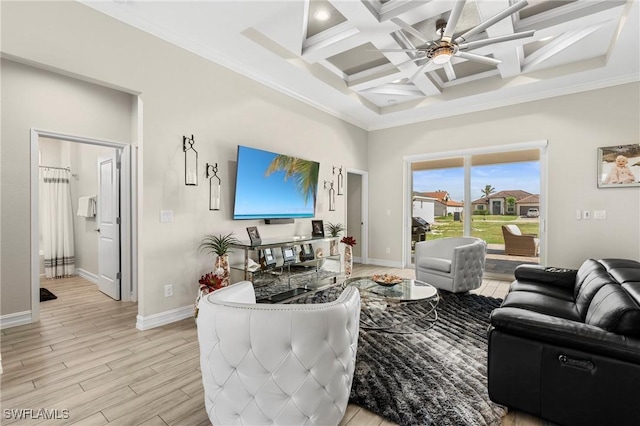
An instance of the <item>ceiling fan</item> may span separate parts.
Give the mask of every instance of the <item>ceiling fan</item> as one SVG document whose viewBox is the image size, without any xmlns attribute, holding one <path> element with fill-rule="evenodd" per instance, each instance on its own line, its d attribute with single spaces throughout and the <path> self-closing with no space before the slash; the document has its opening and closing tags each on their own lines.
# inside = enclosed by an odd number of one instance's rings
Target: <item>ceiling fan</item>
<svg viewBox="0 0 640 426">
<path fill-rule="evenodd" d="M 504 42 L 533 36 L 536 31 L 532 30 L 474 41 L 468 40 L 505 18 L 515 13 L 528 5 L 527 0 L 522 0 L 460 35 L 454 37 L 455 29 L 465 4 L 467 0 L 457 0 L 450 14 L 448 21 L 441 19 L 436 22 L 436 30 L 440 36 L 439 40 L 429 40 L 426 36 L 404 21 L 398 18 L 394 18 L 390 20 L 425 44 L 418 47 L 407 49 L 379 49 L 380 52 L 405 52 L 412 53 L 416 56 L 408 61 L 398 64 L 398 66 L 408 63 L 428 59 L 425 63 L 421 65 L 409 81 L 413 82 L 425 69 L 432 64 L 450 66 L 450 60 L 454 56 L 481 63 L 492 65 L 498 65 L 501 61 L 491 57 L 470 53 L 468 51 L 496 43 Z"/>
</svg>

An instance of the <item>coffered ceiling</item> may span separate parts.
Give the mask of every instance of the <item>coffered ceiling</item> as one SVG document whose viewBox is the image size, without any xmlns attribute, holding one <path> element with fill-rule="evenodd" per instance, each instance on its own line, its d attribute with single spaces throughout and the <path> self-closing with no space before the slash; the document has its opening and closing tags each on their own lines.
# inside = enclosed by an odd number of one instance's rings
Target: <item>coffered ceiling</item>
<svg viewBox="0 0 640 426">
<path fill-rule="evenodd" d="M 487 64 L 452 55 L 449 62 L 438 65 L 412 51 L 387 52 L 388 49 L 411 49 L 425 46 L 424 40 L 440 40 L 435 23 L 449 20 L 456 0 L 378 0 L 214 1 L 180 2 L 118 0 L 83 3 L 115 18 L 141 29 L 368 130 L 383 128 L 513 104 L 639 80 L 639 5 L 637 0 L 529 0 L 527 6 L 499 21 L 471 39 L 480 40 L 534 30 L 533 36 L 479 47 L 468 52 L 496 59 L 500 64 Z M 454 38 L 513 5 L 515 0 L 467 0 L 461 10 Z"/>
</svg>

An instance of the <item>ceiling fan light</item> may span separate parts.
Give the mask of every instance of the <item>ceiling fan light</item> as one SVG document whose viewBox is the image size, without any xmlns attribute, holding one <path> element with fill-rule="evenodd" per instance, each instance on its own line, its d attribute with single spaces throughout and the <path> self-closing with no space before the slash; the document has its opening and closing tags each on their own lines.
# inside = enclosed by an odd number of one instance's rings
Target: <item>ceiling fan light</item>
<svg viewBox="0 0 640 426">
<path fill-rule="evenodd" d="M 432 61 L 436 64 L 438 65 L 442 65 L 447 63 L 451 60 L 451 56 L 454 54 L 453 49 L 447 48 L 440 48 L 433 53 Z"/>
</svg>

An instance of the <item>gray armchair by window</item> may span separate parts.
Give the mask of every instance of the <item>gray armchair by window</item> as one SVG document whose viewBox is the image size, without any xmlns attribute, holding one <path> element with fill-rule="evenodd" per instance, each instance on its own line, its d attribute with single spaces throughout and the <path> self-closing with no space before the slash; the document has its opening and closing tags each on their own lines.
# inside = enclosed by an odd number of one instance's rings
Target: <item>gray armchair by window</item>
<svg viewBox="0 0 640 426">
<path fill-rule="evenodd" d="M 486 252 L 486 242 L 478 238 L 470 237 L 452 237 L 435 240 L 419 242 L 415 244 L 415 257 L 416 279 L 427 283 L 444 290 L 452 292 L 464 292 L 481 287 L 484 269 Z"/>
<path fill-rule="evenodd" d="M 338 425 L 345 414 L 354 373 L 359 329 L 360 297 L 356 287 L 346 288 L 336 301 L 320 304 L 257 304 L 252 282 L 243 281 L 213 292 L 200 300 L 197 320 L 201 367 L 206 411 L 213 425 L 244 424 Z"/>
</svg>

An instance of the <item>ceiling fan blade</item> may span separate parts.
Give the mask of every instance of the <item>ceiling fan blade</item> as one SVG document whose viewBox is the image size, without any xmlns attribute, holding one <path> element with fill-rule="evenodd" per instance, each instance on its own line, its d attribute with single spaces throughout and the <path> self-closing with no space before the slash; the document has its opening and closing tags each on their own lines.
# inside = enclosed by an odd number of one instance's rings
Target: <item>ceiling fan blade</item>
<svg viewBox="0 0 640 426">
<path fill-rule="evenodd" d="M 453 67 L 453 65 L 450 61 L 445 64 L 443 68 L 446 74 L 448 80 L 451 81 L 457 78 L 455 71 Z"/>
<path fill-rule="evenodd" d="M 418 53 L 422 52 L 418 49 L 370 49 L 366 51 L 385 52 L 408 52 Z"/>
<path fill-rule="evenodd" d="M 447 24 L 445 28 L 442 36 L 442 40 L 446 42 L 450 42 L 454 32 L 462 11 L 467 0 L 457 0 L 449 16 Z"/>
<path fill-rule="evenodd" d="M 508 8 L 492 17 L 475 27 L 463 34 L 459 36 L 455 39 L 455 43 L 460 43 L 476 35 L 508 16 L 514 13 L 527 6 L 528 4 L 527 0 L 522 0 Z"/>
<path fill-rule="evenodd" d="M 400 63 L 399 64 L 395 64 L 395 67 L 399 67 L 408 63 L 409 63 L 421 60 L 427 58 L 424 56 L 420 56 Z"/>
<path fill-rule="evenodd" d="M 391 21 L 421 41 L 429 45 L 431 44 L 431 40 L 430 40 L 424 35 L 418 31 L 410 25 L 399 18 L 391 18 Z"/>
<path fill-rule="evenodd" d="M 417 70 L 409 79 L 410 82 L 414 82 L 420 74 L 424 72 L 425 68 L 433 63 L 433 62 L 431 59 L 424 64 L 420 66 Z"/>
<path fill-rule="evenodd" d="M 458 51 L 455 56 L 477 62 L 484 63 L 490 65 L 497 65 L 501 63 L 501 61 L 497 59 L 492 58 L 485 56 L 464 52 Z"/>
<path fill-rule="evenodd" d="M 470 50 L 486 46 L 491 44 L 514 40 L 533 36 L 536 30 L 530 30 L 530 31 L 494 37 L 488 39 L 469 42 L 459 44 L 458 47 L 461 50 Z"/>
</svg>

